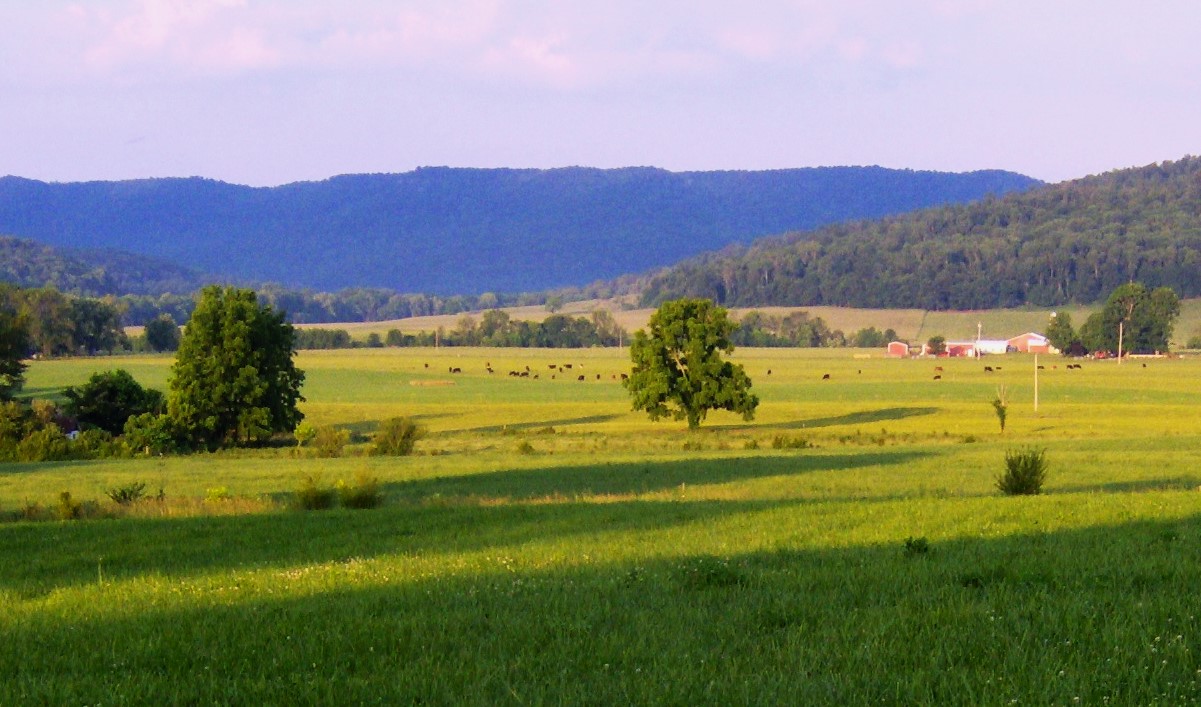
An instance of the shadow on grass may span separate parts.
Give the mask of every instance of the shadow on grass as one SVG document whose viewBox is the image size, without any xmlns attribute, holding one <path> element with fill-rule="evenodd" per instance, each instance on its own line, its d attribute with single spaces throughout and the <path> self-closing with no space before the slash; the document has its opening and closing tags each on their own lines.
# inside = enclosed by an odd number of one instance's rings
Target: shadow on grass
<svg viewBox="0 0 1201 707">
<path fill-rule="evenodd" d="M 401 552 L 462 551 L 514 545 L 591 532 L 663 528 L 788 505 L 802 505 L 804 501 L 690 501 L 634 500 L 605 503 L 571 503 L 570 498 L 595 494 L 632 494 L 697 485 L 874 465 L 900 465 L 921 457 L 917 453 L 885 452 L 874 454 L 815 455 L 618 464 L 494 472 L 461 477 L 385 485 L 385 495 L 392 504 L 375 511 L 292 512 L 260 515 L 0 524 L 0 557 L 23 560 L 0 576 L 0 588 L 21 589 L 20 574 L 36 576 L 39 591 L 95 580 L 101 562 L 113 573 L 137 573 L 170 567 L 184 574 L 203 573 L 214 569 L 312 563 Z M 543 504 L 483 503 L 479 501 L 548 498 L 561 502 Z"/>
<path fill-rule="evenodd" d="M 1057 487 L 1053 489 L 1052 493 L 1133 493 L 1159 491 L 1191 491 L 1201 488 L 1201 479 L 1189 476 L 1179 476 L 1166 478 L 1125 481 Z"/>
<path fill-rule="evenodd" d="M 935 407 L 891 407 L 887 408 L 860 411 L 842 415 L 768 424 L 728 425 L 707 427 L 711 430 L 792 430 L 811 429 L 844 425 L 852 425 L 874 423 L 897 420 L 913 417 L 931 415 L 940 411 Z"/>
<path fill-rule="evenodd" d="M 478 433 L 498 433 L 504 431 L 525 431 L 545 428 L 549 427 L 606 423 L 624 416 L 617 414 L 604 414 L 573 418 L 494 425 L 463 429 L 455 432 Z"/>
<path fill-rule="evenodd" d="M 96 460 L 64 460 L 66 461 L 44 462 L 0 462 L 0 476 L 17 475 L 31 475 L 50 472 L 59 472 L 64 469 L 78 466 L 85 467 L 96 464 Z"/>
<path fill-rule="evenodd" d="M 280 703 L 365 702 L 453 704 L 620 703 L 742 704 L 748 701 L 791 704 L 1154 703 L 1186 703 L 1195 693 L 1194 591 L 1201 573 L 1195 555 L 1201 524 L 1198 516 L 1055 532 L 931 541 L 916 555 L 899 537 L 860 547 L 671 553 L 652 547 L 608 563 L 581 562 L 579 556 L 486 558 L 477 565 L 448 564 L 431 574 L 408 575 L 410 547 L 399 542 L 378 566 L 366 563 L 390 530 L 387 523 L 329 514 L 327 527 L 309 527 L 289 516 L 286 531 L 309 531 L 281 545 L 279 519 L 231 519 L 192 531 L 219 534 L 237 555 L 244 547 L 264 547 L 261 557 L 282 570 L 273 583 L 242 588 L 236 576 L 182 588 L 162 580 L 191 570 L 194 554 L 165 552 L 153 567 L 113 564 L 111 581 L 144 577 L 162 587 L 140 606 L 101 607 L 116 590 L 99 587 L 95 557 L 87 556 L 90 587 L 8 622 L 0 655 L 0 702 L 95 703 L 118 694 L 156 703 Z M 463 513 L 440 529 L 444 552 L 458 551 L 460 538 L 507 527 L 478 527 Z M 366 529 L 365 550 L 346 551 L 345 538 Z M 565 519 L 584 524 L 602 521 L 603 508 Z M 998 686 L 996 665 L 1021 664 Z M 36 582 L 19 566 L 4 575 Z M 69 600 L 97 604 L 64 612 Z"/>
<path fill-rule="evenodd" d="M 421 502 L 433 498 L 467 497 L 524 500 L 559 497 L 572 498 L 580 496 L 646 494 L 694 485 L 724 484 L 769 477 L 790 476 L 829 471 L 844 471 L 877 466 L 902 466 L 927 457 L 930 453 L 915 451 L 885 451 L 870 453 L 857 451 L 849 453 L 807 453 L 782 456 L 752 456 L 613 463 L 600 462 L 591 465 L 509 470 L 461 476 L 440 477 L 386 485 L 387 495 L 409 502 Z"/>
</svg>

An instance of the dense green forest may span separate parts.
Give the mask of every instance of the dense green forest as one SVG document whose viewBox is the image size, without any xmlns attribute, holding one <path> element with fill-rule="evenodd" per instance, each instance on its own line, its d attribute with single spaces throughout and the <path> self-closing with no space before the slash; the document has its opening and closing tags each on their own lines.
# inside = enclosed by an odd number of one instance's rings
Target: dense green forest
<svg viewBox="0 0 1201 707">
<path fill-rule="evenodd" d="M 28 239 L 8 236 L 0 238 L 0 282 L 21 287 L 52 287 L 64 293 L 86 297 L 100 297 L 114 295 L 160 295 L 164 293 L 192 293 L 214 278 L 163 260 L 116 250 L 91 250 L 53 247 Z"/>
<path fill-rule="evenodd" d="M 425 168 L 402 174 L 345 175 L 323 181 L 254 188 L 195 178 L 57 184 L 12 177 L 0 177 L 0 232 L 50 245 L 121 250 L 162 259 L 213 275 L 212 281 L 243 283 L 277 282 L 288 288 L 332 291 L 359 286 L 446 296 L 546 290 L 573 286 L 670 265 L 692 255 L 764 236 L 858 218 L 870 218 L 1031 188 L 1039 181 L 1001 170 L 957 174 L 865 167 L 841 167 L 759 171 L 672 172 L 651 168 L 597 169 L 575 167 L 549 170 Z"/>
<path fill-rule="evenodd" d="M 1201 294 L 1201 158 L 1187 157 L 1182 160 L 1109 173 L 964 205 L 953 205 L 871 221 L 859 221 L 769 239 L 694 258 L 646 277 L 637 285 L 646 306 L 682 296 L 707 297 L 728 306 L 799 306 L 904 307 L 951 310 L 1098 302 L 1119 285 L 1137 280 L 1151 287 L 1169 286 L 1184 298 Z"/>
</svg>

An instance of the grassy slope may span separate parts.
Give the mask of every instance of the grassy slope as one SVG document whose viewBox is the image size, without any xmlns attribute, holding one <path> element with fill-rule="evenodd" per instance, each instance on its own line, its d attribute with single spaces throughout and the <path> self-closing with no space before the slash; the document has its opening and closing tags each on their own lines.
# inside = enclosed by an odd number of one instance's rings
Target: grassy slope
<svg viewBox="0 0 1201 707">
<path fill-rule="evenodd" d="M 31 501 L 49 503 L 65 488 L 79 498 L 102 497 L 105 487 L 140 479 L 183 497 L 222 485 L 235 495 L 286 496 L 306 473 L 346 479 L 364 471 L 382 479 L 389 503 L 378 511 L 165 517 L 0 525 L 0 633 L 0 702 L 352 702 L 525 703 L 530 702 L 847 703 L 1182 703 L 1197 696 L 1201 635 L 1191 591 L 1201 579 L 1201 477 L 1195 469 L 1197 392 L 1178 383 L 1201 376 L 1201 359 L 1096 364 L 1072 372 L 1043 356 L 1038 411 L 1033 410 L 1034 361 L 1021 355 L 994 359 L 998 374 L 969 361 L 940 361 L 942 380 L 932 381 L 934 361 L 886 359 L 868 352 L 740 350 L 763 404 L 754 423 L 716 412 L 699 434 L 633 414 L 613 374 L 627 365 L 623 351 L 465 350 L 317 351 L 301 355 L 311 420 L 368 429 L 385 416 L 415 414 L 432 430 L 415 457 L 311 459 L 271 450 L 179 458 L 0 466 L 0 511 Z M 1002 498 L 991 487 L 1005 449 L 1029 443 L 1047 448 L 1053 472 L 1044 497 Z M 36 362 L 29 383 L 40 395 L 82 380 L 97 363 L 128 367 L 146 383 L 163 384 L 169 358 Z M 1013 398 L 1008 429 L 1001 434 L 989 402 L 1003 382 Z M 493 367 L 543 370 L 538 381 L 485 374 Z M 548 377 L 550 362 L 588 373 L 588 381 Z M 807 441 L 810 449 L 771 449 L 775 438 Z M 929 553 L 905 553 L 908 538 L 926 538 Z"/>
</svg>

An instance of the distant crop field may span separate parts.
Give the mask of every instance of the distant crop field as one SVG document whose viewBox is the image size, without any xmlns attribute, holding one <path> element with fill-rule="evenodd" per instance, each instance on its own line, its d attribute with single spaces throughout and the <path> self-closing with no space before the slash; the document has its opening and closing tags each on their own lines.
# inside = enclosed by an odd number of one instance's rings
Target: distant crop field
<svg viewBox="0 0 1201 707">
<path fill-rule="evenodd" d="M 1184 704 L 1201 696 L 1201 629 L 1194 593 L 1201 580 L 1200 358 L 1068 362 L 1058 357 L 1013 355 L 974 360 L 888 359 L 877 351 L 741 349 L 733 357 L 746 368 L 762 401 L 754 422 L 716 411 L 698 432 L 633 413 L 619 378 L 630 367 L 626 350 L 443 349 L 354 349 L 300 354 L 307 421 L 346 428 L 366 440 L 385 418 L 410 415 L 428 430 L 412 457 L 368 457 L 362 442 L 327 460 L 287 446 L 177 457 L 0 466 L 0 630 L 0 704 L 181 702 L 522 704 L 526 703 L 1047 704 Z M 26 393 L 51 399 L 97 370 L 125 367 L 145 384 L 165 389 L 171 358 L 148 356 L 34 362 Z M 108 490 L 134 481 L 163 492 L 166 501 L 146 501 L 124 518 L 66 521 L 12 521 L 27 504 L 53 505 L 62 491 L 102 503 Z M 288 505 L 306 478 L 329 484 L 378 479 L 385 503 L 373 510 L 298 511 Z M 1007 450 L 1045 449 L 1050 472 L 1042 495 L 1008 498 L 995 488 Z M 1004 433 L 990 402 L 1002 393 L 1010 400 Z"/>
</svg>

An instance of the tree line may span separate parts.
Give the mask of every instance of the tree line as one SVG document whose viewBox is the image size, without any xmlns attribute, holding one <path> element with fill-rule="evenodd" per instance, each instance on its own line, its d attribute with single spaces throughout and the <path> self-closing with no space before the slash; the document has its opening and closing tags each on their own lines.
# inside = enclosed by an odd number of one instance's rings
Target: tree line
<svg viewBox="0 0 1201 707">
<path fill-rule="evenodd" d="M 533 306 L 561 304 L 566 298 L 556 292 L 505 294 L 488 292 L 477 295 L 460 295 L 444 296 L 415 293 L 406 294 L 383 288 L 349 288 L 335 292 L 290 289 L 269 283 L 256 288 L 260 301 L 280 311 L 287 312 L 290 320 L 297 324 L 311 324 L 349 322 L 373 322 L 424 316 L 451 315 L 502 307 Z M 127 325 L 138 325 L 160 315 L 168 315 L 180 323 L 188 320 L 197 298 L 194 294 L 126 295 L 114 298 L 121 308 Z"/>
<path fill-rule="evenodd" d="M 408 334 L 392 328 L 383 336 L 376 332 L 369 333 L 365 341 L 354 340 L 348 331 L 339 329 L 305 328 L 295 330 L 297 349 L 332 349 L 361 347 L 470 346 L 498 347 L 583 348 L 598 346 L 617 346 L 629 340 L 629 335 L 616 322 L 608 311 L 598 310 L 587 316 L 575 317 L 562 314 L 552 314 L 542 321 L 515 320 L 504 310 L 492 309 L 478 315 L 464 315 L 450 331 L 441 326 L 436 330 Z"/>
</svg>

